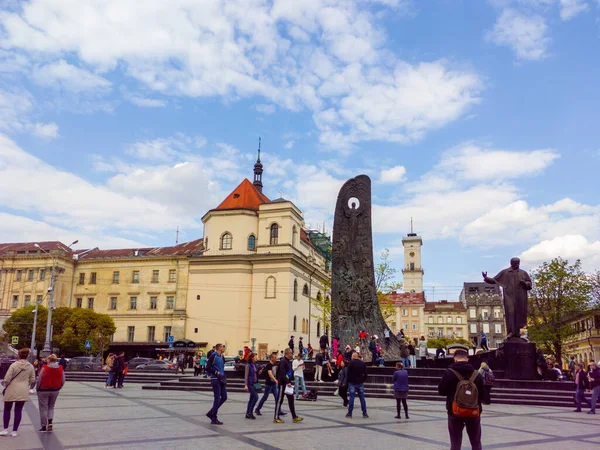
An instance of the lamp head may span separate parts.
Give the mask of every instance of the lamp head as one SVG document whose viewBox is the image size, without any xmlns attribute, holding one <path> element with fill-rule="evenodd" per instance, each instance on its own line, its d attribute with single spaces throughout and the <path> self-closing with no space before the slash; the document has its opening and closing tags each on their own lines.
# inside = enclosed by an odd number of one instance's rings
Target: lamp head
<svg viewBox="0 0 600 450">
<path fill-rule="evenodd" d="M 39 248 L 40 248 L 40 245 L 36 243 L 34 243 L 34 247 Z"/>
</svg>

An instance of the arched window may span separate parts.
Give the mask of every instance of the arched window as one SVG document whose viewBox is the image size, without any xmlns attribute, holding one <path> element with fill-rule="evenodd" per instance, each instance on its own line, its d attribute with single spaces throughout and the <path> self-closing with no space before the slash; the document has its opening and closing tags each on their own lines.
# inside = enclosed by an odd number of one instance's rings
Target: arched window
<svg viewBox="0 0 600 450">
<path fill-rule="evenodd" d="M 297 318 L 295 315 L 293 318 L 293 331 L 297 331 Z"/>
<path fill-rule="evenodd" d="M 322 296 L 320 290 L 317 294 L 316 299 L 319 302 L 323 301 L 322 300 Z"/>
<path fill-rule="evenodd" d="M 450 315 L 448 318 L 447 316 L 447 322 L 448 324 L 452 324 L 453 323 L 452 318 Z"/>
<path fill-rule="evenodd" d="M 275 223 L 271 225 L 270 230 L 270 245 L 277 245 L 278 243 L 278 238 L 279 228 L 278 224 Z"/>
<path fill-rule="evenodd" d="M 302 325 L 301 332 L 304 333 L 305 331 L 305 321 L 306 320 L 302 319 Z"/>
<path fill-rule="evenodd" d="M 297 241 L 298 235 L 297 227 L 294 224 L 292 231 L 292 246 L 294 246 L 294 247 L 298 245 L 298 239 Z"/>
<path fill-rule="evenodd" d="M 462 324 L 462 319 L 461 317 L 457 317 L 456 322 L 458 324 Z"/>
<path fill-rule="evenodd" d="M 293 291 L 293 300 L 296 301 L 298 300 L 297 296 L 298 292 L 298 283 L 296 279 L 294 280 Z"/>
<path fill-rule="evenodd" d="M 433 324 L 434 322 L 434 318 L 433 316 L 429 316 L 429 319 L 428 320 L 430 324 Z"/>
<path fill-rule="evenodd" d="M 256 239 L 254 235 L 252 233 L 248 238 L 248 244 L 247 246 L 248 250 L 255 250 L 256 248 Z"/>
<path fill-rule="evenodd" d="M 276 280 L 273 276 L 269 276 L 266 281 L 265 298 L 275 298 L 276 296 Z"/>
<path fill-rule="evenodd" d="M 221 250 L 231 250 L 232 248 L 232 237 L 231 233 L 227 232 L 222 235 L 221 240 Z"/>
<path fill-rule="evenodd" d="M 304 284 L 302 294 L 306 296 L 310 295 L 309 294 L 308 284 Z"/>
<path fill-rule="evenodd" d="M 318 338 L 321 336 L 321 327 L 320 320 L 317 324 L 316 334 Z"/>
</svg>

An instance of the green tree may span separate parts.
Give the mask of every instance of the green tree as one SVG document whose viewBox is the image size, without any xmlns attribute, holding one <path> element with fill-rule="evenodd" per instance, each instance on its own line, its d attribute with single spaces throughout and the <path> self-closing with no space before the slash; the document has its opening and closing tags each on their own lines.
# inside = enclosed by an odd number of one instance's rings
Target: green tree
<svg viewBox="0 0 600 450">
<path fill-rule="evenodd" d="M 86 352 L 85 345 L 86 340 L 89 340 L 91 345 L 90 354 L 96 354 L 102 352 L 108 345 L 110 337 L 115 333 L 116 329 L 113 319 L 109 315 L 103 314 L 87 309 L 61 307 L 54 311 L 55 317 L 53 321 L 55 324 L 53 340 L 55 345 L 61 349 L 61 352 L 76 353 Z"/>
<path fill-rule="evenodd" d="M 589 276 L 585 274 L 578 259 L 573 265 L 559 257 L 549 262 L 544 262 L 532 275 L 533 288 L 531 292 L 529 303 L 529 321 L 528 334 L 531 340 L 543 348 L 545 352 L 553 355 L 560 364 L 562 364 L 562 348 L 566 340 L 576 332 L 568 320 L 589 310 L 592 287 Z"/>
<path fill-rule="evenodd" d="M 432 338 L 427 341 L 427 348 L 436 348 L 440 347 L 445 349 L 448 345 L 455 344 L 461 344 L 471 348 L 472 344 L 464 338 Z"/>
<path fill-rule="evenodd" d="M 330 294 L 331 288 L 331 280 L 327 279 L 322 282 L 323 292 L 313 298 L 311 296 L 310 301 L 317 309 L 316 313 L 311 313 L 311 317 L 321 322 L 323 333 L 327 329 L 331 329 L 331 298 Z"/>
<path fill-rule="evenodd" d="M 376 290 L 381 311 L 384 319 L 386 320 L 395 315 L 395 309 L 390 300 L 390 296 L 393 292 L 402 287 L 402 283 L 395 281 L 397 269 L 393 268 L 389 259 L 389 249 L 385 248 L 380 255 L 380 261 L 375 268 L 375 278 Z"/>
<path fill-rule="evenodd" d="M 19 347 L 30 347 L 32 336 L 35 306 L 32 305 L 15 310 L 2 326 L 5 333 L 4 340 L 10 344 L 12 336 L 19 336 Z M 38 315 L 36 327 L 36 343 L 35 347 L 39 349 L 43 348 L 46 332 L 47 314 L 47 310 L 43 305 L 38 305 Z"/>
</svg>

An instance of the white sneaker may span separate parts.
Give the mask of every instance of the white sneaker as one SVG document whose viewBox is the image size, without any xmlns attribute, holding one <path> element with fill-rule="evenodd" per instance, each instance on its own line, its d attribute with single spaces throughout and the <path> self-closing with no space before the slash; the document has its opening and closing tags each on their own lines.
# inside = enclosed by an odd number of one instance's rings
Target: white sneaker
<svg viewBox="0 0 600 450">
<path fill-rule="evenodd" d="M 12 433 L 11 431 L 11 436 L 13 437 L 17 437 L 17 433 L 18 432 L 14 431 Z"/>
<path fill-rule="evenodd" d="M 7 429 L 2 430 L 4 431 L 0 431 L 0 436 L 7 436 L 9 433 Z"/>
</svg>

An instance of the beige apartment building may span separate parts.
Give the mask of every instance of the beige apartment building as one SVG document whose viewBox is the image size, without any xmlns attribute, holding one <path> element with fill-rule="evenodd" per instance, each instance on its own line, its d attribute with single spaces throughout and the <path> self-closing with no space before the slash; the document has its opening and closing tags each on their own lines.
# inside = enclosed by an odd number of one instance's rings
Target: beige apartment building
<svg viewBox="0 0 600 450">
<path fill-rule="evenodd" d="M 419 337 L 425 333 L 424 323 L 425 297 L 424 292 L 415 293 L 411 292 L 396 292 L 389 295 L 388 300 L 394 307 L 395 314 L 387 319 L 387 323 L 391 330 L 396 334 L 403 330 L 405 337 L 413 340 Z"/>
<path fill-rule="evenodd" d="M 425 321 L 425 327 L 427 331 L 427 337 L 432 338 L 459 338 L 468 339 L 467 318 L 467 311 L 464 305 L 460 302 L 450 302 L 446 300 L 442 300 L 438 302 L 426 302 L 424 307 Z"/>
</svg>

